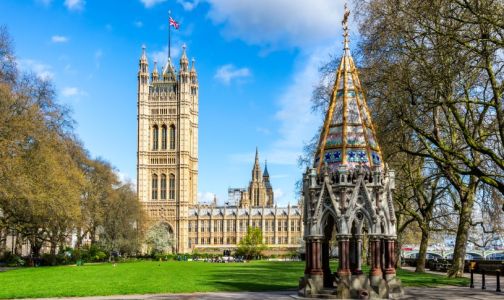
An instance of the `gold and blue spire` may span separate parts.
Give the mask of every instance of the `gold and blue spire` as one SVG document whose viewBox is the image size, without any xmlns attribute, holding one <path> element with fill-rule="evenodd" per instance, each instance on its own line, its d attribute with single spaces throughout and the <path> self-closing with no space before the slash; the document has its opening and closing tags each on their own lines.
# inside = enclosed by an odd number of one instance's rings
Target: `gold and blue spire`
<svg viewBox="0 0 504 300">
<path fill-rule="evenodd" d="M 380 148 L 377 142 L 375 130 L 358 75 L 353 59 L 350 53 L 349 43 L 348 20 L 350 12 L 345 4 L 345 12 L 342 24 L 344 31 L 344 52 L 337 70 L 335 82 L 332 91 L 329 107 L 326 115 L 314 161 L 315 166 L 319 172 L 325 163 L 330 171 L 335 171 L 340 168 L 352 169 L 357 166 L 371 168 L 378 167 L 383 168 L 382 156 Z"/>
</svg>

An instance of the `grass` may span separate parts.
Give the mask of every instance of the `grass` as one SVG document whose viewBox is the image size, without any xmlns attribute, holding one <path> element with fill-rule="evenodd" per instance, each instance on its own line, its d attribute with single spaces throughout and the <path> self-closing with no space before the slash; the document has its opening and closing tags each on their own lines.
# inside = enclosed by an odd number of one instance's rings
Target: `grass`
<svg viewBox="0 0 504 300">
<path fill-rule="evenodd" d="M 221 291 L 264 291 L 293 289 L 297 287 L 298 280 L 303 274 L 304 262 L 278 262 L 256 261 L 243 264 L 223 264 L 199 262 L 180 262 L 172 261 L 168 262 L 138 261 L 140 262 L 121 263 L 116 266 L 106 263 L 102 264 L 86 265 L 81 267 L 67 266 L 32 268 L 24 268 L 0 273 L 0 298 L 62 297 L 67 296 L 86 296 L 128 294 L 208 292 Z M 433 286 L 445 284 L 458 285 L 463 285 L 468 282 L 464 279 L 448 279 L 444 276 L 428 274 L 416 274 L 408 271 L 398 270 L 398 274 L 405 286 Z M 336 266 L 332 265 L 332 270 L 336 270 Z"/>
</svg>

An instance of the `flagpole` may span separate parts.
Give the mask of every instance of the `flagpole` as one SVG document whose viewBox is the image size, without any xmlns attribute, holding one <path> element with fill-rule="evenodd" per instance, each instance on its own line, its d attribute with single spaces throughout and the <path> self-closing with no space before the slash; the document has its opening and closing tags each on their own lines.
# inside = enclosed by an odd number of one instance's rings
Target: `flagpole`
<svg viewBox="0 0 504 300">
<path fill-rule="evenodd" d="M 168 24 L 169 30 L 169 41 L 168 54 L 168 58 L 170 62 L 171 60 L 171 27 L 170 22 L 171 14 L 171 10 L 169 10 L 169 20 Z"/>
</svg>

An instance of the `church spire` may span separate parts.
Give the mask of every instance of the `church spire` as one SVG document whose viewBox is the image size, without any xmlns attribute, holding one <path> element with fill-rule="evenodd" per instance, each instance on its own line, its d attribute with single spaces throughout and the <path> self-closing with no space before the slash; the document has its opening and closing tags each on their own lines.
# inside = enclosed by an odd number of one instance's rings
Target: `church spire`
<svg viewBox="0 0 504 300">
<path fill-rule="evenodd" d="M 343 35 L 344 39 L 344 53 L 346 56 L 350 56 L 349 39 L 348 22 L 348 18 L 350 14 L 350 12 L 348 9 L 347 3 L 345 3 L 344 9 L 345 7 L 343 22 L 342 20 L 342 25 L 344 33 Z"/>
<path fill-rule="evenodd" d="M 263 177 L 268 177 L 269 179 L 269 173 L 267 167 L 267 160 L 265 160 L 265 167 L 263 175 Z"/>
<path fill-rule="evenodd" d="M 181 71 L 188 71 L 188 65 L 189 63 L 188 58 L 186 52 L 186 46 L 184 43 L 182 46 L 182 54 L 180 60 L 180 67 Z"/>
<path fill-rule="evenodd" d="M 152 81 L 157 81 L 159 79 L 159 75 L 157 65 L 157 60 L 154 60 L 154 65 L 152 75 Z"/>
<path fill-rule="evenodd" d="M 255 160 L 252 172 L 252 181 L 262 181 L 260 180 L 261 176 L 261 170 L 260 166 L 258 149 L 256 146 Z"/>
<path fill-rule="evenodd" d="M 381 150 L 377 142 L 375 130 L 354 62 L 350 52 L 348 26 L 348 19 L 350 12 L 346 6 L 342 25 L 344 32 L 344 52 L 336 73 L 336 78 L 333 88 L 328 111 L 327 111 L 314 162 L 315 166 L 319 172 L 324 164 L 332 171 L 341 168 L 353 169 L 356 165 L 368 168 L 383 167 Z"/>
</svg>

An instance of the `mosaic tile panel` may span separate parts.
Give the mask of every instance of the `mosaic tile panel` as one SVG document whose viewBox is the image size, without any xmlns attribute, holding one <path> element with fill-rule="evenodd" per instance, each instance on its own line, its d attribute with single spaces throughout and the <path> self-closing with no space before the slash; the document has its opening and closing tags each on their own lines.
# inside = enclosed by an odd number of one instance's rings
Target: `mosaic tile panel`
<svg viewBox="0 0 504 300">
<path fill-rule="evenodd" d="M 328 163 L 332 163 L 341 162 L 342 160 L 341 150 L 329 150 L 324 153 L 324 162 Z"/>
<path fill-rule="evenodd" d="M 365 149 L 358 150 L 356 149 L 347 149 L 347 161 L 350 162 L 368 162 L 367 153 Z"/>
<path fill-rule="evenodd" d="M 354 124 L 358 124 L 362 123 L 361 120 L 359 113 L 359 109 L 357 105 L 357 101 L 356 98 L 347 98 L 347 123 Z"/>
<path fill-rule="evenodd" d="M 381 160 L 380 156 L 377 152 L 373 151 L 371 153 L 372 160 L 374 165 L 379 165 L 381 164 Z"/>
<path fill-rule="evenodd" d="M 347 144 L 351 146 L 361 146 L 365 147 L 366 143 L 363 128 L 362 126 L 348 126 L 348 130 L 346 135 L 347 137 Z"/>
<path fill-rule="evenodd" d="M 378 146 L 372 131 L 370 128 L 366 128 L 368 142 L 371 147 L 372 148 L 376 149 L 377 147 Z"/>
<path fill-rule="evenodd" d="M 343 114 L 342 116 L 343 110 L 343 102 L 341 99 L 337 99 L 332 118 L 332 124 L 341 124 L 343 121 Z"/>
<path fill-rule="evenodd" d="M 337 147 L 342 145 L 342 129 L 341 125 L 336 127 L 330 127 L 328 135 L 326 139 L 326 147 L 330 148 Z"/>
</svg>

